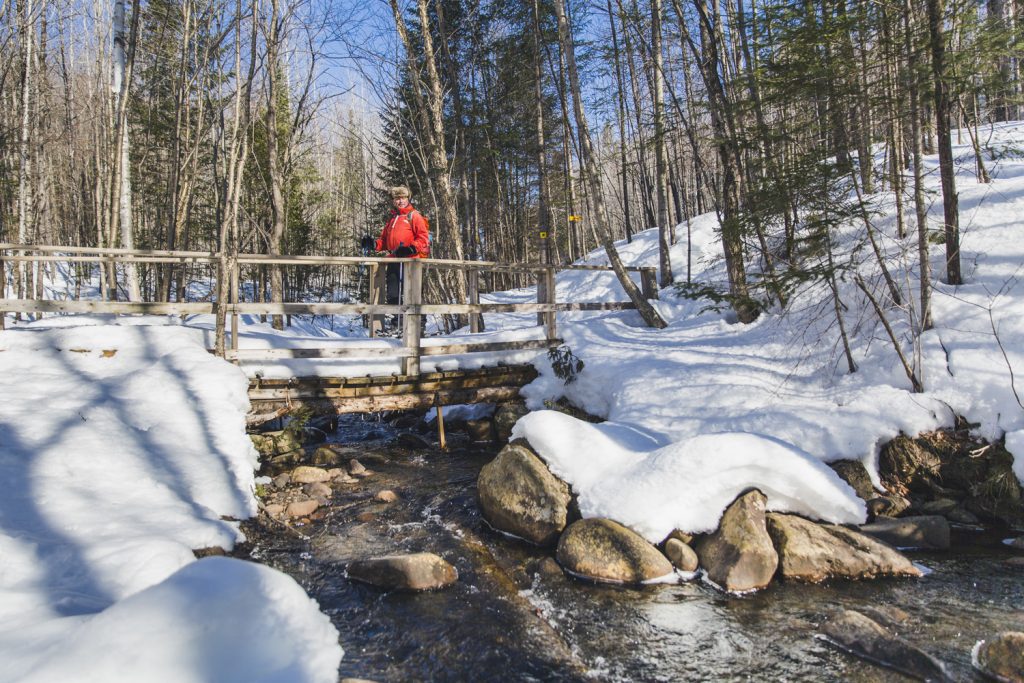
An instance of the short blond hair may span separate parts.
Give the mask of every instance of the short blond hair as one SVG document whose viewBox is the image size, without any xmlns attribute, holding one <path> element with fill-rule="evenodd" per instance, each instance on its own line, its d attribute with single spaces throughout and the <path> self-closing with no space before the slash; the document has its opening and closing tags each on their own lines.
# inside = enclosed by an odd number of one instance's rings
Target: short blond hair
<svg viewBox="0 0 1024 683">
<path fill-rule="evenodd" d="M 392 199 L 400 198 L 402 197 L 407 198 L 411 198 L 411 193 L 408 187 L 404 186 L 394 186 L 396 187 L 391 187 L 389 191 Z"/>
</svg>

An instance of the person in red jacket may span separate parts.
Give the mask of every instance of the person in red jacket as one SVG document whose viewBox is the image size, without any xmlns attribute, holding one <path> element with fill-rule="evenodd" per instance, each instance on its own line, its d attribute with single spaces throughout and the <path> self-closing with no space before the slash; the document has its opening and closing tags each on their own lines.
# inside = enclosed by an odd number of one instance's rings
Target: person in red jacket
<svg viewBox="0 0 1024 683">
<path fill-rule="evenodd" d="M 379 252 L 384 251 L 395 257 L 404 258 L 417 258 L 430 256 L 429 226 L 423 215 L 413 207 L 410 200 L 411 194 L 407 187 L 400 186 L 389 189 L 394 207 L 380 236 L 373 244 L 372 249 Z"/>
<path fill-rule="evenodd" d="M 411 203 L 411 192 L 405 185 L 389 188 L 393 204 L 393 208 L 379 238 L 375 239 L 369 236 L 362 237 L 361 246 L 364 251 L 386 252 L 390 256 L 398 258 L 428 258 L 430 249 L 429 225 L 426 219 Z M 378 290 L 383 290 L 385 303 L 390 304 L 400 304 L 402 272 L 400 263 L 394 263 L 379 271 L 379 281 L 374 283 Z"/>
</svg>

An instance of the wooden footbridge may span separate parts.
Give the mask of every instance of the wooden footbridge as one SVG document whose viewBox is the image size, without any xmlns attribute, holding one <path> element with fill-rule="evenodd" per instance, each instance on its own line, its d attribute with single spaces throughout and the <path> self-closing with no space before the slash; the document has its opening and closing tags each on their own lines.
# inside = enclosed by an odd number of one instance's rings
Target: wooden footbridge
<svg viewBox="0 0 1024 683">
<path fill-rule="evenodd" d="M 7 276 L 0 278 L 0 330 L 4 324 L 3 314 L 213 315 L 216 323 L 214 352 L 242 366 L 250 377 L 251 424 L 258 424 L 306 406 L 320 412 L 341 413 L 415 409 L 476 402 L 497 402 L 516 397 L 520 388 L 537 376 L 533 366 L 503 360 L 503 355 L 558 346 L 556 313 L 567 311 L 625 310 L 635 308 L 631 302 L 573 302 L 556 300 L 555 274 L 563 270 L 611 271 L 600 266 L 533 264 L 508 265 L 491 262 L 435 259 L 392 259 L 301 255 L 225 254 L 219 252 L 136 250 L 0 243 L 0 273 L 35 274 L 31 278 L 15 277 L 11 281 L 34 281 L 33 294 L 6 287 Z M 281 316 L 308 315 L 364 316 L 372 339 L 384 316 L 401 316 L 401 343 L 368 346 L 365 337 L 315 348 L 240 348 L 239 315 Z M 402 304 L 381 304 L 380 287 L 369 286 L 369 302 L 270 302 L 258 300 L 268 268 L 360 269 L 369 273 L 368 282 L 379 284 L 385 263 L 403 263 Z M 94 291 L 98 275 L 117 284 L 118 274 L 133 268 L 144 282 L 155 283 L 162 269 L 174 269 L 175 278 L 186 278 L 212 293 L 198 301 L 116 301 L 116 284 L 102 288 L 100 299 L 67 293 L 47 295 L 41 284 L 45 270 L 57 264 L 72 264 Z M 291 359 L 329 362 L 392 361 L 394 367 L 378 374 L 345 376 L 340 374 L 309 376 L 265 378 L 251 368 L 257 363 L 287 364 Z M 500 273 L 532 275 L 538 287 L 535 303 L 480 303 L 481 281 Z M 536 313 L 537 338 L 517 341 L 479 341 L 485 313 Z M 466 281 L 467 301 L 436 303 L 424 301 L 424 278 L 429 271 L 460 271 Z M 471 335 L 424 343 L 421 320 L 428 315 L 468 317 Z M 481 368 L 425 371 L 423 367 L 436 356 L 461 358 L 484 352 L 494 361 Z M 646 298 L 657 298 L 654 267 L 633 267 Z M 80 294 L 90 288 L 75 287 Z"/>
</svg>

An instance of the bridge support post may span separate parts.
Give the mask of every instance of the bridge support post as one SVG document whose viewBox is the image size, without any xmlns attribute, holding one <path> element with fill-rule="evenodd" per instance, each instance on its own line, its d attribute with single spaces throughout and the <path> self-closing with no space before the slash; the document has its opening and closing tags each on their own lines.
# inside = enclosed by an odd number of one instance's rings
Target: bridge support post
<svg viewBox="0 0 1024 683">
<path fill-rule="evenodd" d="M 552 266 L 548 266 L 538 272 L 538 303 L 551 304 L 556 304 L 555 271 Z M 546 338 L 550 342 L 557 338 L 557 314 L 555 310 L 538 313 L 538 324 L 545 327 Z"/>
<path fill-rule="evenodd" d="M 403 317 L 403 346 L 413 353 L 402 360 L 404 375 L 420 375 L 420 361 L 421 319 L 420 308 L 422 301 L 422 286 L 424 265 L 421 259 L 412 259 L 403 264 L 404 271 L 403 280 L 403 301 L 407 310 Z"/>
<path fill-rule="evenodd" d="M 467 287 L 468 303 L 472 305 L 477 305 L 480 303 L 479 296 L 479 271 L 475 269 L 467 269 Z M 479 333 L 482 329 L 482 314 L 471 312 L 469 316 L 470 333 Z"/>
<path fill-rule="evenodd" d="M 641 285 L 643 298 L 649 300 L 655 300 L 659 299 L 656 274 L 658 269 L 651 267 L 643 267 L 641 270 Z"/>
</svg>

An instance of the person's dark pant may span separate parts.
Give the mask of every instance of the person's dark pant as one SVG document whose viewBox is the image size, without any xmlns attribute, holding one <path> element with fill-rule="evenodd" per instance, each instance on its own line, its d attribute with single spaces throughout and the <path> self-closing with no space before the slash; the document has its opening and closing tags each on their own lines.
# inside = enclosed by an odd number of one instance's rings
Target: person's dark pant
<svg viewBox="0 0 1024 683">
<path fill-rule="evenodd" d="M 386 267 L 386 290 L 385 294 L 386 298 L 385 304 L 399 304 L 401 296 L 402 272 L 402 263 L 389 263 Z"/>
</svg>

